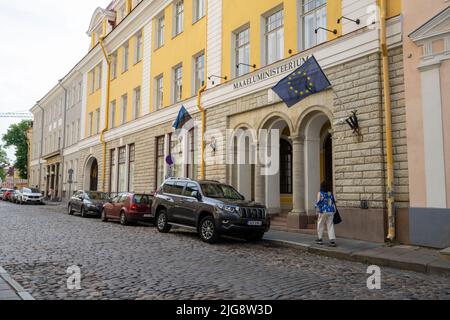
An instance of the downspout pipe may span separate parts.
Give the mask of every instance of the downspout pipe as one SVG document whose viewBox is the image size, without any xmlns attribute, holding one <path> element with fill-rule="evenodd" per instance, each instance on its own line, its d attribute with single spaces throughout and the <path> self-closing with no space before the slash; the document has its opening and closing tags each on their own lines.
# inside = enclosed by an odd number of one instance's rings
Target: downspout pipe
<svg viewBox="0 0 450 320">
<path fill-rule="evenodd" d="M 205 180 L 206 176 L 205 163 L 205 147 L 206 143 L 205 143 L 206 121 L 206 113 L 205 109 L 201 106 L 201 97 L 203 93 L 206 89 L 207 87 L 208 86 L 204 85 L 199 89 L 197 97 L 197 103 L 198 109 L 201 114 L 202 127 L 201 136 L 201 180 Z"/>
<path fill-rule="evenodd" d="M 111 60 L 105 48 L 103 40 L 104 40 L 104 37 L 100 37 L 99 41 L 104 57 L 107 63 L 107 72 L 106 91 L 106 95 L 105 118 L 105 126 L 100 135 L 100 140 L 102 144 L 103 151 L 102 152 L 102 191 L 106 193 L 106 147 L 105 134 L 109 129 L 109 125 L 110 103 L 110 86 Z"/>
<path fill-rule="evenodd" d="M 43 140 L 44 130 L 44 126 L 45 112 L 44 108 L 40 105 L 40 101 L 39 100 L 36 104 L 39 109 L 40 109 L 42 114 L 41 121 L 41 141 L 40 146 L 39 165 L 39 189 L 41 188 L 42 176 L 42 164 L 43 148 L 43 144 L 44 138 Z"/>
<path fill-rule="evenodd" d="M 387 42 L 387 30 L 386 26 L 387 14 L 387 0 L 380 0 L 380 43 L 382 54 L 382 67 L 385 114 L 386 140 L 387 172 L 387 196 L 388 218 L 388 231 L 387 240 L 391 242 L 395 240 L 396 236 L 395 198 L 394 197 L 394 167 L 393 154 L 392 131 L 392 123 L 391 102 L 389 78 L 389 64 Z"/>
<path fill-rule="evenodd" d="M 59 80 L 58 84 L 64 91 L 65 95 L 65 99 L 63 115 L 63 128 L 62 143 L 60 147 L 61 159 L 62 159 L 61 166 L 62 179 L 60 181 L 60 185 L 59 189 L 62 195 L 62 187 L 64 183 L 65 171 L 64 151 L 66 147 L 66 124 L 67 120 L 66 118 L 68 106 L 68 91 L 66 87 L 62 85 L 62 80 Z M 62 201 L 62 197 L 61 195 L 61 199 Z"/>
</svg>

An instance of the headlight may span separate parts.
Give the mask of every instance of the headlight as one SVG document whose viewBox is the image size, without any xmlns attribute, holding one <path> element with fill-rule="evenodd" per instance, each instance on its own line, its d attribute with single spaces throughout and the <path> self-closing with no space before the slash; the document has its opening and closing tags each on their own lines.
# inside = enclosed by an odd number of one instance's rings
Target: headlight
<svg viewBox="0 0 450 320">
<path fill-rule="evenodd" d="M 226 213 L 230 213 L 239 214 L 239 208 L 235 206 L 227 205 L 218 205 L 219 209 L 220 209 Z"/>
</svg>

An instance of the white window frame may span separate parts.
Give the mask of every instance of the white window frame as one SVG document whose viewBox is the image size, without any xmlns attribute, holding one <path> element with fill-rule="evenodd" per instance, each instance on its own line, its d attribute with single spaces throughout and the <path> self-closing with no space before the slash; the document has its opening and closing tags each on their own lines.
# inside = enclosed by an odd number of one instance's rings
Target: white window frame
<svg viewBox="0 0 450 320">
<path fill-rule="evenodd" d="M 134 64 L 135 64 L 139 63 L 142 59 L 143 53 L 143 33 L 141 29 L 134 37 Z"/>
<path fill-rule="evenodd" d="M 155 78 L 155 90 L 154 109 L 155 111 L 160 110 L 164 107 L 164 78 L 163 74 L 162 74 Z"/>
<path fill-rule="evenodd" d="M 319 44 L 327 41 L 328 33 L 324 30 L 319 30 L 320 34 L 315 34 L 314 30 L 318 28 L 318 17 L 317 15 L 320 10 L 325 9 L 326 14 L 327 15 L 327 0 L 299 0 L 300 20 L 299 19 L 300 50 L 306 50 L 315 46 Z M 305 42 L 306 40 L 306 22 L 305 18 L 313 13 L 313 23 L 311 33 L 313 40 L 311 45 L 307 46 Z M 308 11 L 305 11 L 305 6 L 314 2 L 316 2 L 316 6 Z M 326 24 L 321 26 L 327 28 L 327 21 L 328 17 L 326 15 L 325 23 Z M 319 36 L 324 36 L 326 39 L 319 41 Z"/>
<path fill-rule="evenodd" d="M 180 34 L 184 31 L 184 13 L 185 15 L 184 6 L 184 0 L 180 0 L 175 2 L 174 1 L 173 7 L 174 5 L 173 14 L 174 17 L 173 22 L 173 37 L 174 37 Z"/>
<path fill-rule="evenodd" d="M 111 80 L 113 80 L 117 78 L 117 74 L 118 58 L 118 52 L 116 49 L 111 55 Z"/>
<path fill-rule="evenodd" d="M 114 129 L 115 127 L 116 121 L 115 121 L 116 116 L 116 112 L 117 104 L 116 100 L 114 100 L 110 102 L 110 114 L 109 125 L 110 129 Z"/>
<path fill-rule="evenodd" d="M 183 100 L 183 65 L 181 64 L 176 65 L 178 66 L 173 67 L 172 72 L 172 99 L 173 103 L 177 103 Z M 181 75 L 179 78 L 178 75 L 179 75 L 178 70 L 181 70 Z M 179 82 L 180 80 L 181 84 L 179 85 L 178 81 Z"/>
<path fill-rule="evenodd" d="M 164 46 L 165 36 L 165 16 L 164 14 L 157 17 L 156 22 L 156 39 L 155 47 L 156 49 L 160 48 Z"/>
<path fill-rule="evenodd" d="M 193 24 L 197 22 L 206 16 L 206 0 L 193 0 Z"/>
<path fill-rule="evenodd" d="M 121 125 L 124 125 L 127 121 L 128 102 L 128 94 L 125 94 L 121 96 Z"/>
<path fill-rule="evenodd" d="M 196 95 L 205 82 L 205 64 L 206 62 L 205 55 L 204 51 L 202 51 L 194 56 L 193 57 L 193 69 L 192 67 L 193 73 L 192 72 L 193 78 L 193 86 L 192 84 L 193 91 L 192 95 Z M 203 61 L 202 70 L 203 70 L 202 75 L 202 79 L 203 83 L 200 82 L 199 75 L 199 61 L 200 57 L 203 57 Z"/>
<path fill-rule="evenodd" d="M 122 73 L 124 73 L 128 71 L 129 67 L 129 40 L 127 40 L 122 46 Z"/>
<path fill-rule="evenodd" d="M 141 87 L 139 86 L 134 89 L 133 90 L 133 120 L 135 120 L 140 117 L 141 101 Z"/>
<path fill-rule="evenodd" d="M 285 34 L 284 30 L 285 24 L 285 14 L 284 9 L 281 5 L 281 7 L 275 8 L 264 15 L 263 16 L 263 25 L 262 23 L 263 28 L 262 33 L 263 31 L 263 51 L 262 49 L 265 65 L 271 64 L 281 60 L 284 58 Z M 274 33 L 278 33 L 281 29 L 283 38 L 281 51 L 282 53 L 281 57 L 276 57 L 273 61 L 269 60 L 269 36 Z M 270 30 L 269 29 L 269 19 L 276 15 L 281 12 L 282 16 L 282 21 L 281 25 L 277 26 Z M 276 50 L 278 54 L 279 50 Z M 279 49 L 281 48 L 276 48 Z"/>
<path fill-rule="evenodd" d="M 250 26 L 247 24 L 233 32 L 233 51 L 234 51 L 232 67 L 232 73 L 235 77 L 239 77 L 249 73 L 251 68 L 248 66 L 240 65 L 238 69 L 237 66 L 240 63 L 250 64 L 251 52 L 250 32 L 251 32 Z M 244 50 L 248 47 L 248 61 L 242 61 L 239 59 L 240 55 L 240 49 Z M 244 33 L 244 32 L 248 32 L 248 41 L 241 44 L 240 41 L 240 35 Z"/>
</svg>

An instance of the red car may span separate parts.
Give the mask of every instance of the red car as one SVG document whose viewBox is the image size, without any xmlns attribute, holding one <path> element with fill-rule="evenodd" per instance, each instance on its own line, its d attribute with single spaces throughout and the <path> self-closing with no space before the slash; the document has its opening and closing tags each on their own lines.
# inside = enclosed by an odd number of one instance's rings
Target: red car
<svg viewBox="0 0 450 320">
<path fill-rule="evenodd" d="M 121 193 L 111 199 L 108 203 L 104 204 L 101 216 L 102 221 L 106 222 L 109 220 L 119 221 L 123 225 L 128 225 L 129 223 L 144 222 L 151 222 L 151 209 L 153 197 L 152 195 L 125 193 Z"/>
<path fill-rule="evenodd" d="M 11 201 L 12 203 L 12 196 L 14 192 L 14 190 L 9 189 L 5 191 L 4 191 L 2 200 L 5 201 Z"/>
</svg>

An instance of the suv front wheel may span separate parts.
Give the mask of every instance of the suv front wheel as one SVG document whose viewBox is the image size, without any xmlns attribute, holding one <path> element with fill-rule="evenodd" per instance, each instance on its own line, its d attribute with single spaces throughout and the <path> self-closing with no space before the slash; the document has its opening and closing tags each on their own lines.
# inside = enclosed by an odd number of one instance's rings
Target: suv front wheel
<svg viewBox="0 0 450 320">
<path fill-rule="evenodd" d="M 219 235 L 217 231 L 213 217 L 209 216 L 207 216 L 201 220 L 199 228 L 199 234 L 201 238 L 204 242 L 212 244 L 217 242 L 219 238 Z"/>
<path fill-rule="evenodd" d="M 167 215 L 165 210 L 160 210 L 156 218 L 156 224 L 157 228 L 160 233 L 166 233 L 170 232 L 172 226 L 168 224 L 168 222 Z"/>
</svg>

